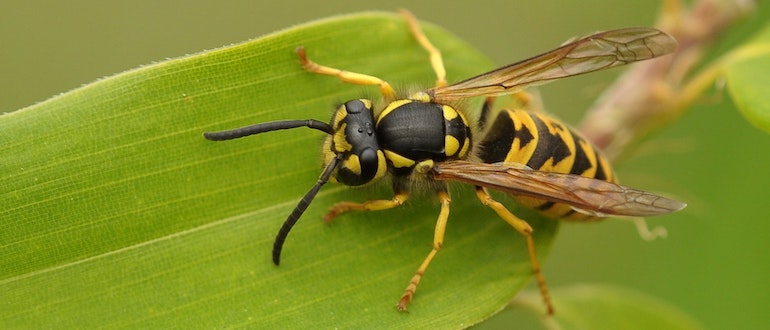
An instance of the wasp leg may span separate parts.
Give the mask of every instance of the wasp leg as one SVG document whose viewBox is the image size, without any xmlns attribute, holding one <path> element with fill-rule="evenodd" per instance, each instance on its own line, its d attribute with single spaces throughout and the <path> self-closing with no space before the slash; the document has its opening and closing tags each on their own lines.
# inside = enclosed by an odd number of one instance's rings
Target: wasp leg
<svg viewBox="0 0 770 330">
<path fill-rule="evenodd" d="M 650 241 L 654 240 L 658 238 L 665 238 L 667 235 L 667 231 L 665 227 L 659 226 L 650 229 L 644 218 L 640 217 L 633 217 L 627 219 L 632 221 L 636 227 L 637 230 L 640 237 L 646 241 Z"/>
<path fill-rule="evenodd" d="M 535 96 L 530 93 L 526 91 L 521 91 L 511 95 L 516 108 L 520 108 L 524 109 L 528 111 L 540 111 L 543 109 L 537 105 L 538 101 L 536 100 Z"/>
<path fill-rule="evenodd" d="M 399 11 L 408 24 L 411 32 L 416 40 L 429 54 L 432 67 L 437 76 L 436 87 L 442 87 L 447 85 L 446 76 L 446 72 L 440 50 L 433 46 L 424 34 L 416 18 L 411 12 L 403 9 Z"/>
<path fill-rule="evenodd" d="M 529 255 L 533 273 L 537 281 L 548 315 L 552 315 L 554 310 L 546 283 L 541 271 L 539 263 L 536 255 L 534 241 L 532 237 L 533 228 L 527 222 L 515 216 L 503 205 L 499 202 L 494 200 L 483 187 L 476 187 L 476 192 L 477 196 L 482 203 L 495 211 L 501 218 L 507 222 L 523 235 L 526 237 Z"/>
<path fill-rule="evenodd" d="M 451 200 L 449 194 L 445 189 L 438 192 L 438 197 L 441 204 L 441 209 L 435 228 L 433 246 L 431 251 L 421 264 L 410 281 L 397 305 L 397 309 L 400 311 L 406 311 L 408 303 L 409 304 L 413 297 L 421 279 L 432 260 L 440 249 L 442 249 L 446 226 L 449 214 L 449 207 Z"/>
<path fill-rule="evenodd" d="M 397 191 L 392 199 L 388 200 L 372 200 L 361 203 L 349 202 L 346 201 L 340 202 L 332 206 L 324 217 L 325 222 L 329 223 L 337 216 L 342 213 L 350 211 L 372 211 L 390 209 L 402 205 L 407 200 L 409 195 L 408 192 L 404 191 L 399 192 Z"/>
<path fill-rule="evenodd" d="M 299 57 L 301 66 L 307 71 L 313 73 L 325 75 L 335 76 L 345 83 L 348 83 L 360 85 L 377 85 L 386 101 L 389 101 L 395 99 L 395 90 L 386 81 L 374 76 L 358 73 L 346 71 L 321 65 L 311 61 L 307 56 L 304 47 L 299 46 L 296 51 Z"/>
</svg>

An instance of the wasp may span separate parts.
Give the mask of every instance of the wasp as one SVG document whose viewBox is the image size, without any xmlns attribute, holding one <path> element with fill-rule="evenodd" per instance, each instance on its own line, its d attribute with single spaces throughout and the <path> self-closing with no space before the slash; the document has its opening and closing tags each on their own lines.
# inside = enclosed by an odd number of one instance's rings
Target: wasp
<svg viewBox="0 0 770 330">
<path fill-rule="evenodd" d="M 344 212 L 384 210 L 404 204 L 416 187 L 427 187 L 437 194 L 440 207 L 431 251 L 419 266 L 397 304 L 397 310 L 405 311 L 431 262 L 442 248 L 451 202 L 447 181 L 455 181 L 472 185 L 479 200 L 526 238 L 530 262 L 548 314 L 553 314 L 554 310 L 536 255 L 531 226 L 490 195 L 488 189 L 506 193 L 522 204 L 553 218 L 577 221 L 588 221 L 610 216 L 642 217 L 670 213 L 684 208 L 686 204 L 666 197 L 617 184 L 609 163 L 596 148 L 574 131 L 558 121 L 541 114 L 521 109 L 503 109 L 492 119 L 491 104 L 496 96 L 526 93 L 524 88 L 562 78 L 610 68 L 671 53 L 677 48 L 677 41 L 664 32 L 650 28 L 627 28 L 597 33 L 570 41 L 551 51 L 448 85 L 440 51 L 425 36 L 415 17 L 407 11 L 401 11 L 413 37 L 427 52 L 437 79 L 435 87 L 407 95 L 399 95 L 389 83 L 377 77 L 338 69 L 313 62 L 302 46 L 296 49 L 301 67 L 311 73 L 336 77 L 346 83 L 377 86 L 383 100 L 356 99 L 345 102 L 336 109 L 329 123 L 311 119 L 268 122 L 226 131 L 204 133 L 205 138 L 216 141 L 233 139 L 272 131 L 305 127 L 327 133 L 323 146 L 323 169 L 317 181 L 297 204 L 277 233 L 272 251 L 273 263 L 279 265 L 283 245 L 289 233 L 324 184 L 331 181 L 350 186 L 359 186 L 375 182 L 387 176 L 391 178 L 394 195 L 389 199 L 355 202 L 343 201 L 332 206 L 324 218 L 327 222 Z M 485 97 L 478 121 L 472 121 L 458 101 L 474 97 Z"/>
</svg>

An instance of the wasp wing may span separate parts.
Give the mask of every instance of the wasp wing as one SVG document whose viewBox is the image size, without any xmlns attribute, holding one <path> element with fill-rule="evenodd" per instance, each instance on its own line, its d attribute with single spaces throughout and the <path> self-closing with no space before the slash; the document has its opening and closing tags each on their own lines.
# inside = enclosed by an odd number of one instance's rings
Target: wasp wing
<svg viewBox="0 0 770 330">
<path fill-rule="evenodd" d="M 558 48 L 531 58 L 493 70 L 448 86 L 436 87 L 427 92 L 436 100 L 447 100 L 479 96 L 490 96 L 516 93 L 526 87 L 541 84 L 557 79 L 610 68 L 667 54 L 676 50 L 677 44 L 675 39 L 662 31 L 651 28 L 626 28 L 597 33 L 568 42 Z"/>
<path fill-rule="evenodd" d="M 686 204 L 666 197 L 601 180 L 576 175 L 532 170 L 523 165 L 504 163 L 489 164 L 463 161 L 449 161 L 435 164 L 433 170 L 434 179 L 457 181 L 504 192 L 513 195 L 530 197 L 558 203 L 566 204 L 583 213 L 599 216 L 649 216 L 669 213 L 681 210 Z"/>
</svg>

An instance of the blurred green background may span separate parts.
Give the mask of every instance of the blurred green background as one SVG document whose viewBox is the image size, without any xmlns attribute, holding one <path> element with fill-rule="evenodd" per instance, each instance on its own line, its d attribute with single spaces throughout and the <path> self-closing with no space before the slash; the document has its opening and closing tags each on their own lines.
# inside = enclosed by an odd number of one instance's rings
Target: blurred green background
<svg viewBox="0 0 770 330">
<path fill-rule="evenodd" d="M 624 163 L 618 170 L 624 184 L 655 191 L 664 191 L 689 203 L 685 212 L 649 221 L 654 225 L 665 225 L 670 237 L 652 242 L 641 241 L 630 222 L 612 220 L 596 225 L 564 225 L 552 253 L 543 266 L 551 287 L 582 283 L 605 283 L 630 287 L 664 299 L 691 314 L 709 329 L 768 328 L 770 321 L 765 310 L 770 296 L 770 255 L 766 239 L 770 230 L 770 212 L 764 203 L 770 186 L 770 137 L 745 122 L 724 93 L 712 89 L 683 119 L 646 141 L 644 152 Z M 587 1 L 563 3 L 558 1 L 508 1 L 504 3 L 459 1 L 423 2 L 398 1 L 380 2 L 358 0 L 323 4 L 311 1 L 286 1 L 261 5 L 251 1 L 190 2 L 120 1 L 34 1 L 0 2 L 0 113 L 10 112 L 106 76 L 149 63 L 251 39 L 299 23 L 337 14 L 368 10 L 392 10 L 402 7 L 412 10 L 418 18 L 438 24 L 471 43 L 497 63 L 505 64 L 552 48 L 570 37 L 618 27 L 653 25 L 659 3 L 652 1 Z M 548 110 L 568 122 L 576 123 L 600 91 L 621 71 L 615 70 L 562 81 L 541 88 Z M 762 7 L 738 25 L 717 48 L 723 50 L 747 37 L 770 16 L 767 8 Z M 482 327 L 521 325 L 518 313 L 507 313 Z"/>
</svg>

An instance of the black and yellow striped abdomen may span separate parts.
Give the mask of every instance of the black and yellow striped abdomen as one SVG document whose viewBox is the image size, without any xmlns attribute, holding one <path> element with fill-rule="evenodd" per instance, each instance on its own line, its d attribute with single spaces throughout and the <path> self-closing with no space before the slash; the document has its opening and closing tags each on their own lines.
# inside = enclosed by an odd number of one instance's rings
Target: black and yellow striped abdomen
<svg viewBox="0 0 770 330">
<path fill-rule="evenodd" d="M 608 162 L 600 152 L 581 136 L 565 125 L 544 115 L 522 110 L 502 110 L 487 129 L 482 139 L 477 143 L 478 149 L 477 155 L 484 163 L 495 163 L 502 162 L 524 164 L 535 170 L 571 174 L 613 182 L 615 177 Z M 570 220 L 588 220 L 592 217 L 573 211 L 569 206 L 526 197 L 511 196 L 525 206 L 532 208 L 550 217 Z"/>
</svg>

